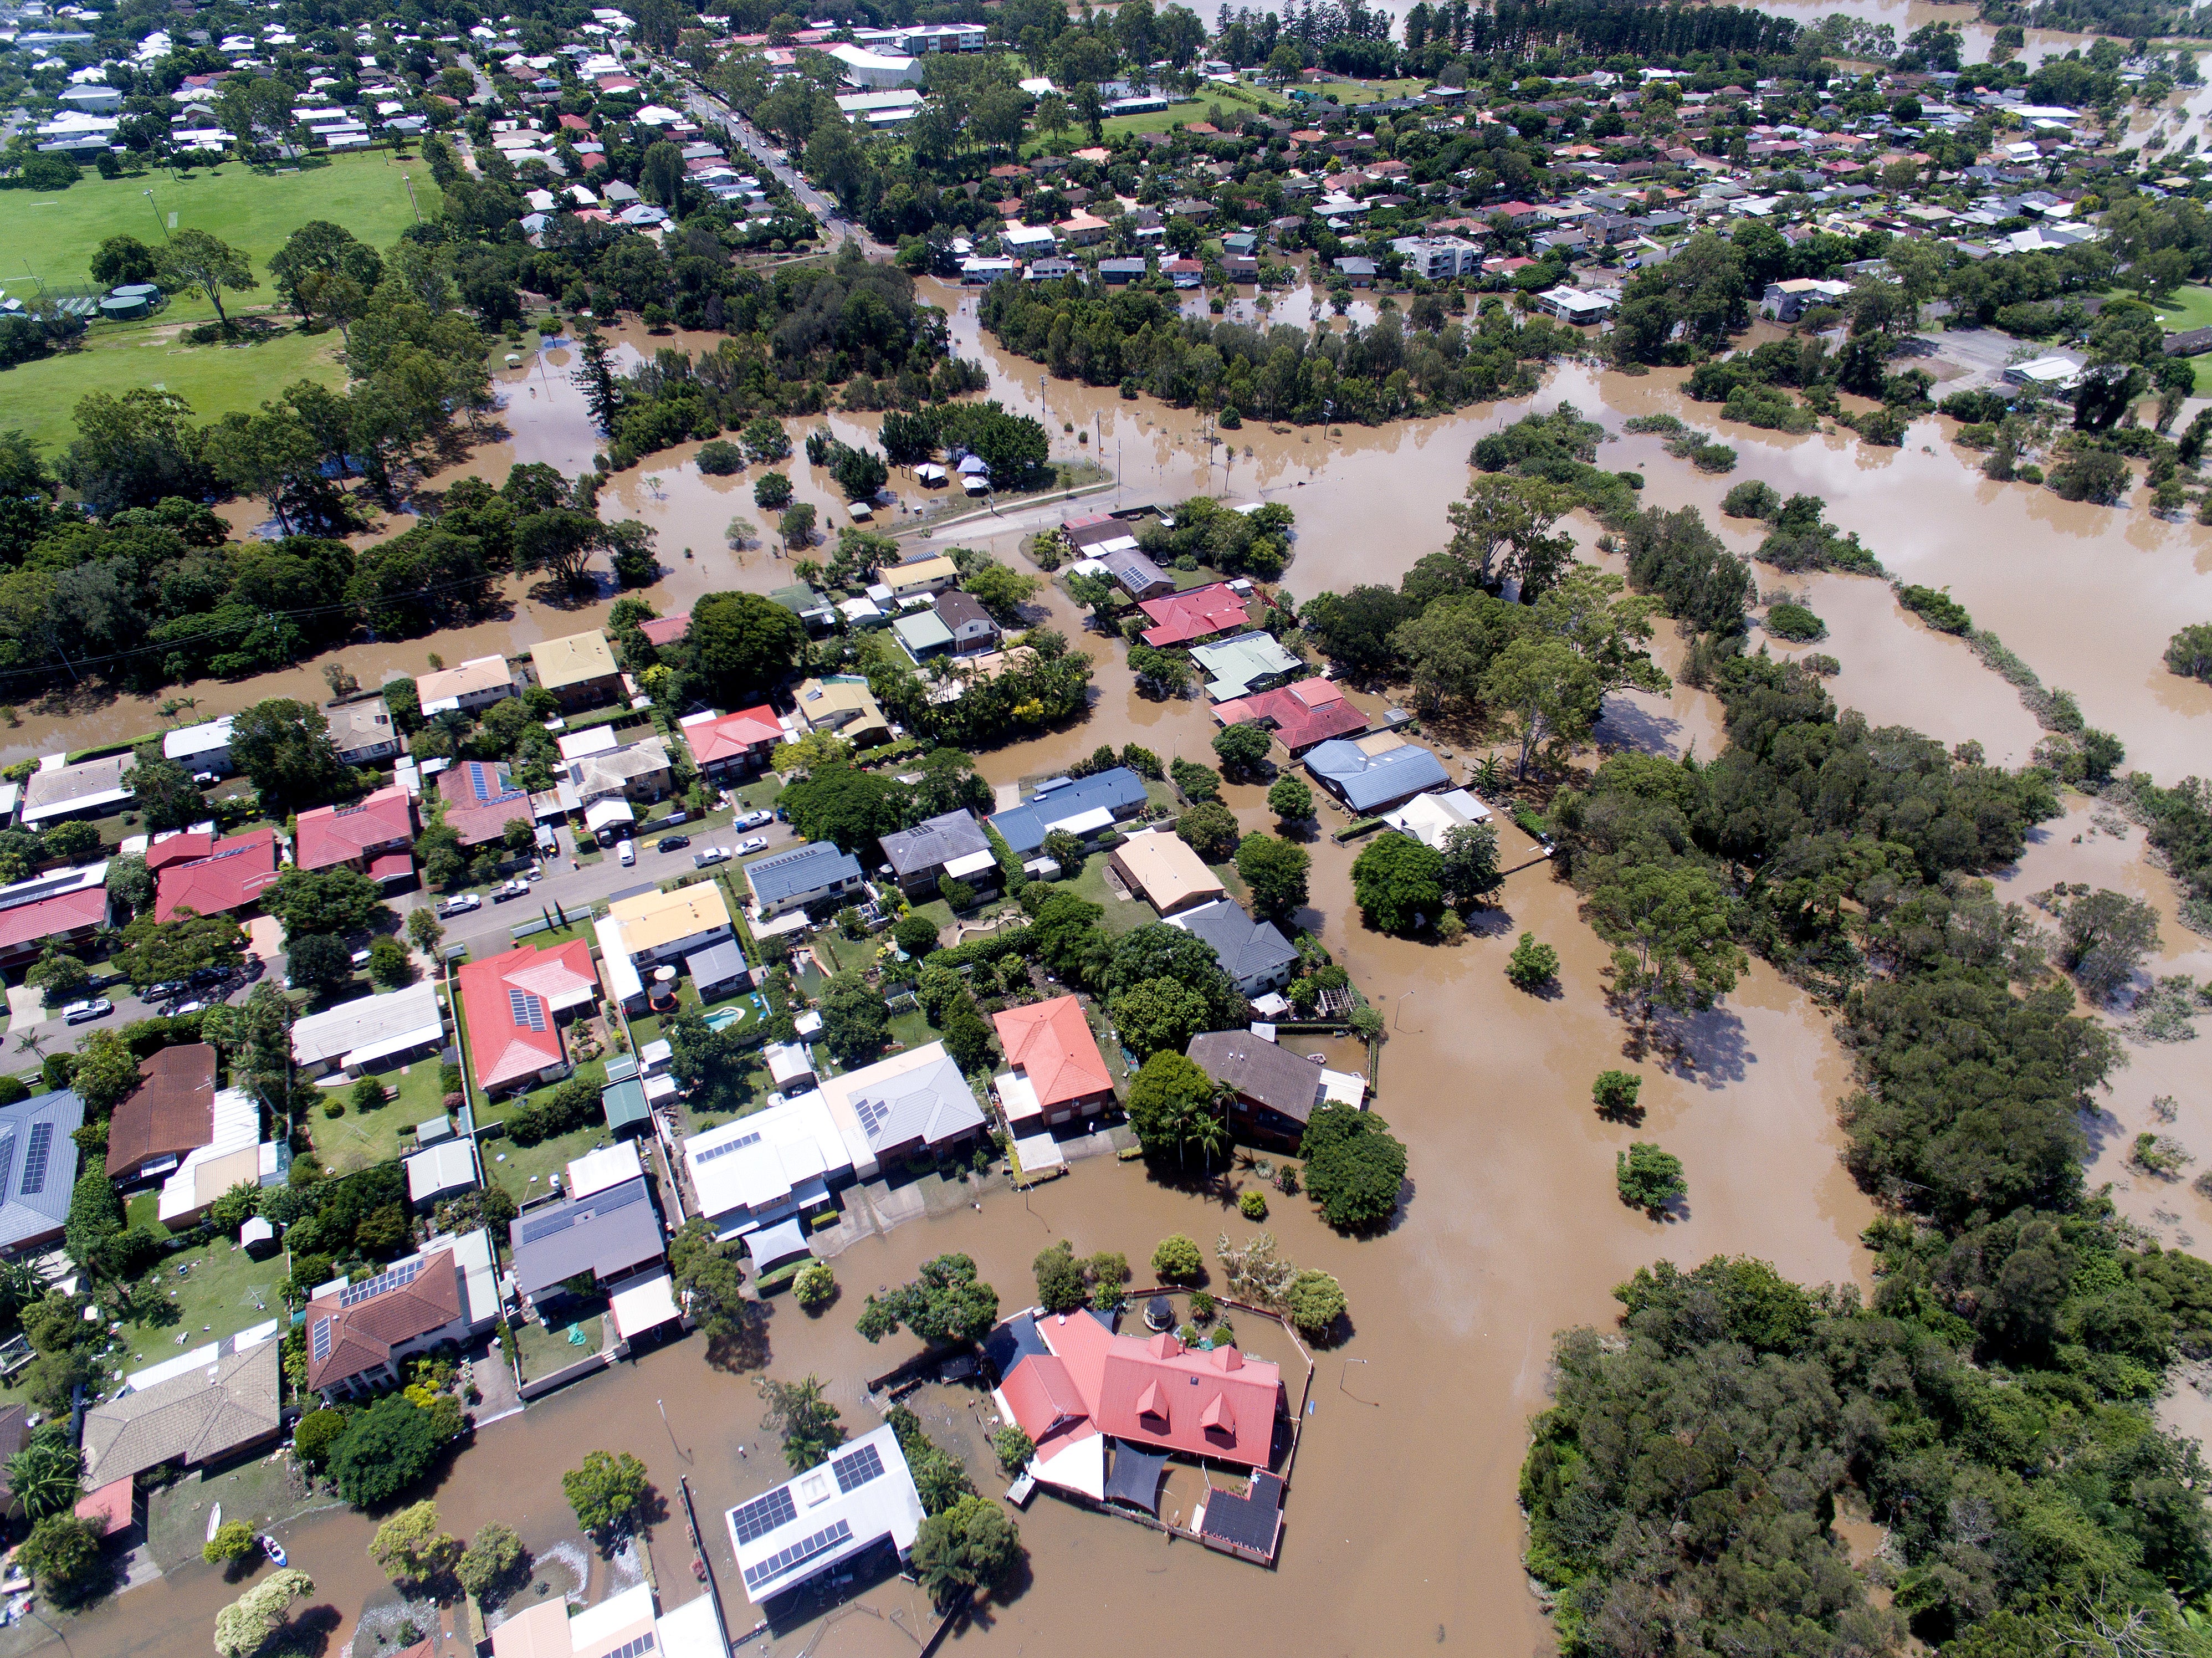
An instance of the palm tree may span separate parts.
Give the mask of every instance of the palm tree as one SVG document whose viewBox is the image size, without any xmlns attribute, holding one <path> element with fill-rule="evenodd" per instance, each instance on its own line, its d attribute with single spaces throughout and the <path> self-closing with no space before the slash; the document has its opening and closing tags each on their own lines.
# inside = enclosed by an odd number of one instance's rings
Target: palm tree
<svg viewBox="0 0 2212 1658">
<path fill-rule="evenodd" d="M 18 1036 L 15 1051 L 19 1053 L 29 1052 L 43 1059 L 43 1047 L 46 1037 L 35 1029 L 26 1031 Z"/>
</svg>

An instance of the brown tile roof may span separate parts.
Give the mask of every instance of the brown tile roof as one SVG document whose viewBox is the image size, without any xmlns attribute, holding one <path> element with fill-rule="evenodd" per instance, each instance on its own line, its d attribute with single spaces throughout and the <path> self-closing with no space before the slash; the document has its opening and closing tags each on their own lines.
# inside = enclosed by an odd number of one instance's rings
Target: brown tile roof
<svg viewBox="0 0 2212 1658">
<path fill-rule="evenodd" d="M 278 1342 L 270 1340 L 88 1410 L 82 1428 L 86 1485 L 93 1490 L 170 1461 L 191 1466 L 210 1462 L 276 1434 L 280 1425 L 281 1373 Z"/>
<path fill-rule="evenodd" d="M 143 1162 L 166 1155 L 183 1156 L 211 1142 L 213 1136 L 212 1108 L 217 1059 L 216 1048 L 204 1042 L 162 1048 L 138 1065 L 139 1086 L 114 1108 L 109 1128 L 106 1171 L 111 1178 L 134 1172 Z"/>
<path fill-rule="evenodd" d="M 388 1361 L 393 1348 L 453 1321 L 462 1312 L 459 1273 L 450 1248 L 424 1256 L 412 1278 L 347 1306 L 344 1291 L 312 1300 L 307 1310 L 308 1387 L 317 1391 Z"/>
</svg>

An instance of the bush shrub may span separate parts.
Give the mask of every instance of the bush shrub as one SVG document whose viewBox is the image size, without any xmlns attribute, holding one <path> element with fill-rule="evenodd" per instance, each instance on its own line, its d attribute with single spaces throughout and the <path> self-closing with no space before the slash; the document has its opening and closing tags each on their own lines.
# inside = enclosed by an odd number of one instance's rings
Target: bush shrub
<svg viewBox="0 0 2212 1658">
<path fill-rule="evenodd" d="M 698 469 L 702 474 L 717 477 L 732 475 L 744 469 L 745 463 L 744 452 L 736 445 L 718 438 L 703 445 L 696 457 Z"/>
<path fill-rule="evenodd" d="M 1826 630 L 1823 621 L 1805 605 L 1785 601 L 1770 606 L 1765 624 L 1768 631 L 1784 640 L 1800 642 L 1813 641 L 1825 636 Z"/>
</svg>

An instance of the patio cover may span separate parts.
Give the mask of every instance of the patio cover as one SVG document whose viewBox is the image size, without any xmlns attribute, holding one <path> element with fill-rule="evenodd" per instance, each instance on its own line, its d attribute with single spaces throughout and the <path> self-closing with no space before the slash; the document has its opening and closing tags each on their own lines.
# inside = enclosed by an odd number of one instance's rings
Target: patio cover
<svg viewBox="0 0 2212 1658">
<path fill-rule="evenodd" d="M 672 1295 L 672 1279 L 665 1271 L 632 1283 L 615 1293 L 609 1302 L 619 1334 L 627 1340 L 679 1317 L 679 1310 Z"/>
<path fill-rule="evenodd" d="M 1161 1476 L 1170 1457 L 1165 1453 L 1151 1450 L 1115 1439 L 1110 1469 L 1105 1489 L 1106 1500 L 1125 1503 L 1157 1516 Z"/>
</svg>

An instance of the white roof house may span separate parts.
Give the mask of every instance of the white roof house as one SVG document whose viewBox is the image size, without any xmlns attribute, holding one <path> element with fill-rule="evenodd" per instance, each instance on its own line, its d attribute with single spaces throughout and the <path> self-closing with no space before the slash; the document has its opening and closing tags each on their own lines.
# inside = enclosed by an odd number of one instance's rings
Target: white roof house
<svg viewBox="0 0 2212 1658">
<path fill-rule="evenodd" d="M 380 1060 L 427 1048 L 442 1047 L 445 1041 L 444 1015 L 434 981 L 423 981 L 386 993 L 362 998 L 297 1020 L 291 1029 L 295 1061 L 312 1072 L 336 1064 L 351 1072 L 373 1066 Z"/>
<path fill-rule="evenodd" d="M 748 1598 L 757 1606 L 764 1605 L 888 1540 L 902 1557 L 911 1549 L 923 1516 L 921 1503 L 891 1424 L 886 1424 L 845 1445 L 828 1462 L 726 1512 L 726 1519 Z"/>
<path fill-rule="evenodd" d="M 187 770 L 210 770 L 228 773 L 231 768 L 229 749 L 234 717 L 227 715 L 212 721 L 172 730 L 163 735 L 162 748 L 164 758 L 185 766 Z"/>
<path fill-rule="evenodd" d="M 1388 825 L 1419 840 L 1432 848 L 1441 849 L 1451 829 L 1490 820 L 1491 809 L 1464 788 L 1416 796 L 1395 810 L 1382 814 Z"/>
<path fill-rule="evenodd" d="M 853 1169 L 860 1180 L 876 1178 L 884 1156 L 896 1155 L 912 1146 L 935 1147 L 950 1143 L 983 1127 L 983 1113 L 967 1079 L 940 1042 L 933 1042 L 849 1072 L 823 1079 L 820 1090 L 847 1147 Z"/>
<path fill-rule="evenodd" d="M 823 1096 L 811 1091 L 691 1138 L 684 1144 L 684 1158 L 701 1212 L 714 1224 L 718 1236 L 726 1241 L 828 1199 L 830 1181 L 850 1178 L 854 1161 Z"/>
</svg>

